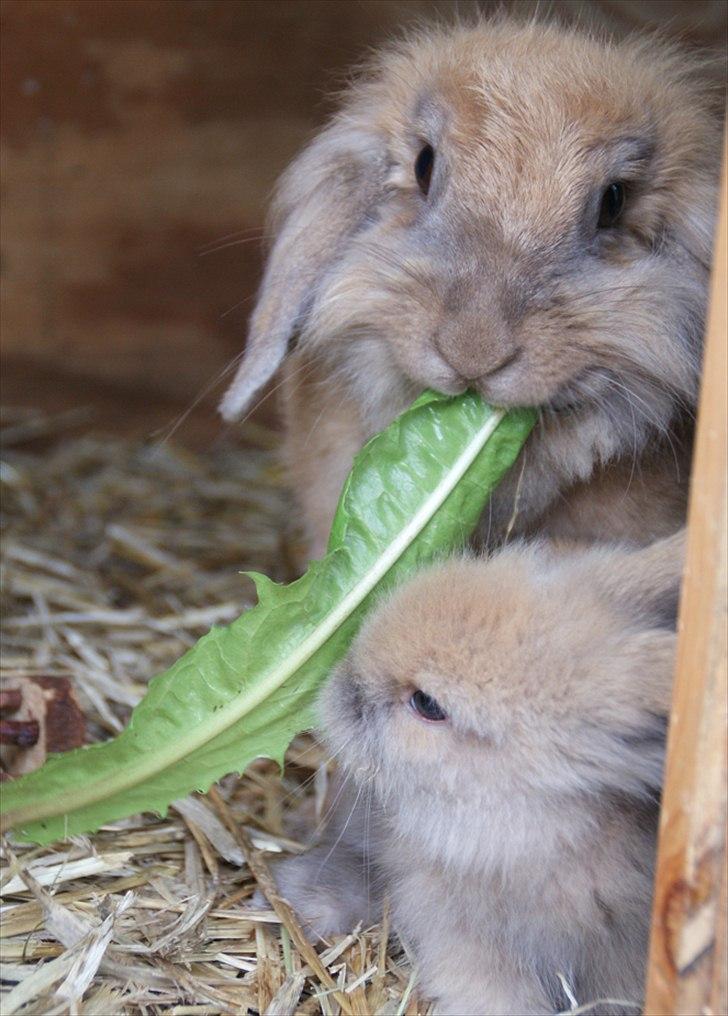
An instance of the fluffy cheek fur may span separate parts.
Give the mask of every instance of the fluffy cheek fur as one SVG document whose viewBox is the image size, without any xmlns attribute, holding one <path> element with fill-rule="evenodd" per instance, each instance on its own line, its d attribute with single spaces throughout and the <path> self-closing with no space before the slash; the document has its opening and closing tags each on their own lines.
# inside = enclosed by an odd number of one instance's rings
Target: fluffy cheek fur
<svg viewBox="0 0 728 1016">
<path fill-rule="evenodd" d="M 314 353 L 327 361 L 329 368 L 352 391 L 372 430 L 391 418 L 426 386 L 453 394 L 464 388 L 428 339 L 436 325 L 436 315 L 431 303 L 423 300 L 423 284 L 403 271 L 399 255 L 374 240 L 353 246 L 350 252 L 327 278 L 312 307 L 301 342 Z"/>
<path fill-rule="evenodd" d="M 418 829 L 431 826 L 434 811 L 450 816 L 473 804 L 465 792 L 460 768 L 455 759 L 446 768 L 440 764 L 444 756 L 452 757 L 452 731 L 444 725 L 422 723 L 410 712 L 405 691 L 393 697 L 384 690 L 366 686 L 343 665 L 326 686 L 320 700 L 319 711 L 327 745 L 343 770 L 355 783 L 359 790 L 373 793 L 392 830 L 401 835 L 415 835 Z"/>
<path fill-rule="evenodd" d="M 517 362 L 487 381 L 482 394 L 502 405 L 530 404 L 555 409 L 600 409 L 617 421 L 631 420 L 632 427 L 666 429 L 677 406 L 691 404 L 697 393 L 702 307 L 705 280 L 703 271 L 676 261 L 673 266 L 651 255 L 627 267 L 606 266 L 574 278 L 561 280 L 544 304 L 525 317 L 519 328 L 517 343 L 522 352 Z"/>
</svg>

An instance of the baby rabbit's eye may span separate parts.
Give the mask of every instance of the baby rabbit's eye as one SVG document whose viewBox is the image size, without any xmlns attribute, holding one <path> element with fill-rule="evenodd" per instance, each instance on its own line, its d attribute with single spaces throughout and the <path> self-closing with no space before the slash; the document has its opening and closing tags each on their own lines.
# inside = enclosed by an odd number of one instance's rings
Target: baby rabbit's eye
<svg viewBox="0 0 728 1016">
<path fill-rule="evenodd" d="M 448 719 L 446 714 L 435 699 L 420 690 L 416 690 L 410 698 L 410 704 L 413 709 L 421 718 L 431 722 L 439 722 Z"/>
<path fill-rule="evenodd" d="M 621 182 L 617 181 L 610 184 L 603 193 L 600 208 L 598 222 L 598 228 L 609 228 L 616 225 L 620 217 L 624 207 L 626 195 L 626 190 L 625 185 Z"/>
<path fill-rule="evenodd" d="M 426 196 L 429 190 L 435 155 L 434 150 L 431 145 L 427 144 L 420 150 L 414 165 L 414 171 L 416 179 L 422 194 Z"/>
</svg>

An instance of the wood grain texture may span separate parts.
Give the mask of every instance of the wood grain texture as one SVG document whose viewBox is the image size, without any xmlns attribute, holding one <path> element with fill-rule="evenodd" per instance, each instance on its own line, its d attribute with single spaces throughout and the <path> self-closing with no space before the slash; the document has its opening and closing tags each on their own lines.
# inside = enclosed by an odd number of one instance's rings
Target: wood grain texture
<svg viewBox="0 0 728 1016">
<path fill-rule="evenodd" d="M 728 1010 L 726 987 L 726 814 L 727 624 L 728 614 L 726 462 L 728 458 L 728 260 L 728 198 L 724 160 L 721 212 L 714 265 L 703 381 L 691 491 L 687 559 L 680 612 L 678 652 L 661 822 L 648 981 L 646 1013 L 658 1016 L 677 1014 L 725 1014 Z"/>
<path fill-rule="evenodd" d="M 261 268 L 265 209 L 276 177 L 330 111 L 329 96 L 366 52 L 418 18 L 493 9 L 491 0 L 166 0 L 2 0 L 2 260 L 3 400 L 58 409 L 90 402 L 114 428 L 169 423 L 240 351 Z M 693 45 L 719 42 L 727 19 L 724 0 L 557 0 L 539 7 L 566 19 L 596 22 L 618 33 L 662 23 Z M 211 397 L 197 418 L 210 433 L 220 426 Z M 529 0 L 509 4 L 525 14 L 537 5 Z"/>
<path fill-rule="evenodd" d="M 421 5 L 373 0 L 348 4 L 291 0 L 2 0 L 2 242 L 4 397 L 12 401 L 61 408 L 70 388 L 71 399 L 113 405 L 109 421 L 127 427 L 129 414 L 145 414 L 144 403 L 162 403 L 168 419 L 217 375 L 242 348 L 247 317 L 260 275 L 265 210 L 276 177 L 325 117 L 330 107 L 326 95 L 341 85 L 347 69 L 400 24 L 419 14 Z"/>
</svg>

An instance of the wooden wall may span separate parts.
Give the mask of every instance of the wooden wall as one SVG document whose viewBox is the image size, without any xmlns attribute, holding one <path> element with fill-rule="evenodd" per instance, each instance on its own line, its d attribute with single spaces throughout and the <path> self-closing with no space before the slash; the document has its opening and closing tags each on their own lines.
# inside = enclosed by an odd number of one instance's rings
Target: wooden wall
<svg viewBox="0 0 728 1016">
<path fill-rule="evenodd" d="M 273 181 L 325 114 L 323 97 L 343 68 L 389 31 L 400 13 L 398 4 L 208 0 L 6 0 L 3 4 L 2 141 L 3 386 L 5 400 L 56 406 L 89 401 L 116 423 L 126 407 L 161 423 L 201 389 L 241 348 L 247 311 L 260 272 L 260 226 Z M 222 236 L 249 229 L 249 242 L 207 252 Z"/>
<path fill-rule="evenodd" d="M 88 403 L 113 426 L 147 428 L 170 421 L 241 349 L 247 315 L 259 276 L 261 223 L 274 178 L 328 112 L 324 95 L 340 82 L 347 67 L 398 26 L 434 9 L 452 10 L 452 3 L 408 0 L 3 0 L 2 5 L 2 393 L 5 401 L 56 408 Z M 699 43 L 719 39 L 724 2 L 603 0 L 586 8 L 617 28 L 672 17 L 681 31 L 687 14 L 691 37 Z M 218 426 L 210 402 L 193 420 L 210 431 Z M 554 6 L 570 17 L 585 5 L 564 0 Z M 244 230 L 243 243 L 215 245 L 223 236 Z"/>
</svg>

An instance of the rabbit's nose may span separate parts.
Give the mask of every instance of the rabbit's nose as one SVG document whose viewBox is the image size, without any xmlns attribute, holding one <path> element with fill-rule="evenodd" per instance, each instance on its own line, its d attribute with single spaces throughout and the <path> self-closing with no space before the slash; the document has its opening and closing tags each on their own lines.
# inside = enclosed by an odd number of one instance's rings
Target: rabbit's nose
<svg viewBox="0 0 728 1016">
<path fill-rule="evenodd" d="M 439 353 L 455 374 L 467 384 L 491 378 L 517 361 L 522 351 L 520 347 L 515 347 L 507 334 L 488 335 L 488 329 L 476 328 L 467 337 L 450 330 L 441 332 L 435 339 L 435 345 Z"/>
</svg>

